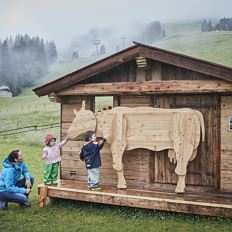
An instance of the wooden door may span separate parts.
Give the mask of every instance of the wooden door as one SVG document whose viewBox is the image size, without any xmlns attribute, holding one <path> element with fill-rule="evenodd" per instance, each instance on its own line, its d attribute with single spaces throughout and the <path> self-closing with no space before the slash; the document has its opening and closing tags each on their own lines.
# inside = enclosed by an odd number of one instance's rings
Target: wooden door
<svg viewBox="0 0 232 232">
<path fill-rule="evenodd" d="M 208 186 L 212 186 L 219 188 L 220 147 L 219 143 L 220 137 L 220 101 L 218 96 L 204 95 L 192 96 L 190 95 L 186 96 L 177 95 L 173 96 L 161 96 L 155 97 L 154 95 L 153 101 L 154 107 L 167 108 L 190 108 L 198 110 L 203 114 L 205 125 L 206 134 L 205 143 L 200 143 L 198 149 L 197 155 L 195 159 L 189 163 L 187 171 L 187 175 L 186 184 L 195 185 Z M 151 175 L 153 183 L 176 183 L 177 179 L 175 172 L 175 165 L 169 162 L 169 159 L 167 154 L 167 150 L 164 151 L 152 153 L 153 171 L 151 165 Z"/>
</svg>

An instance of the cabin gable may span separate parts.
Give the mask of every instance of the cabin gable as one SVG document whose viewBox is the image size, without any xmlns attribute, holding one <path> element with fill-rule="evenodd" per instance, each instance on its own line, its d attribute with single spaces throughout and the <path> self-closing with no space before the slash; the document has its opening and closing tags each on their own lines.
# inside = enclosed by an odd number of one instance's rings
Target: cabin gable
<svg viewBox="0 0 232 232">
<path fill-rule="evenodd" d="M 140 68 L 136 74 L 137 80 L 142 81 L 151 79 L 152 76 L 159 78 L 161 72 L 161 79 L 170 78 L 169 76 L 161 71 L 165 69 L 159 67 L 159 62 L 184 69 L 190 70 L 202 74 L 231 82 L 232 80 L 232 68 L 220 65 L 210 62 L 191 57 L 146 45 L 137 43 L 135 43 L 136 45 L 89 65 L 83 68 L 58 79 L 35 89 L 34 90 L 37 95 L 41 96 L 62 90 L 73 85 L 97 75 L 105 73 L 108 69 L 111 73 L 113 69 L 117 73 L 122 77 L 115 76 L 116 81 L 120 79 L 123 80 L 134 79 L 133 70 L 131 75 L 124 75 L 134 64 L 136 59 L 137 66 L 142 66 L 145 71 L 145 75 Z M 182 79 L 182 75 L 177 71 L 177 77 Z M 108 80 L 107 76 L 100 81 L 106 81 Z M 171 74 L 171 78 L 173 80 L 173 74 Z M 154 61 L 151 65 L 150 60 Z M 169 70 L 166 67 L 165 70 Z M 127 70 L 126 72 L 122 70 Z"/>
</svg>

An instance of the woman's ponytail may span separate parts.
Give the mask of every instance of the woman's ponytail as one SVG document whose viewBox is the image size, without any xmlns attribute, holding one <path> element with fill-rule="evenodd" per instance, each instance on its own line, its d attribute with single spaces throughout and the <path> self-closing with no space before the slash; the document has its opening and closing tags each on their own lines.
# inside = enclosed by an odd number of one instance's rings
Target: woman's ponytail
<svg viewBox="0 0 232 232">
<path fill-rule="evenodd" d="M 11 152 L 8 156 L 8 161 L 11 163 L 16 161 L 13 160 L 18 159 L 18 156 L 19 150 L 15 150 L 11 151 Z"/>
</svg>

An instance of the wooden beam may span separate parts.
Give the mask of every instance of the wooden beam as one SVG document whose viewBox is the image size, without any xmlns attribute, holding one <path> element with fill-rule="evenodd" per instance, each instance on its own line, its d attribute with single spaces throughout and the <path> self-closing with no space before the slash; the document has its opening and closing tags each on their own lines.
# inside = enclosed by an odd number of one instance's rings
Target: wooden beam
<svg viewBox="0 0 232 232">
<path fill-rule="evenodd" d="M 39 185 L 38 187 L 39 201 L 39 205 L 41 208 L 45 206 L 46 204 L 47 197 L 48 187 L 45 185 Z"/>
<path fill-rule="evenodd" d="M 94 75 L 101 73 L 128 61 L 140 56 L 154 60 L 166 63 L 187 69 L 222 79 L 232 81 L 232 68 L 199 59 L 173 52 L 143 44 L 135 43 L 135 45 L 101 60 L 96 62 L 53 81 L 42 86 L 38 87 L 32 90 L 39 96 L 43 96 L 53 92 L 61 90 L 76 83 L 80 81 L 88 78 Z"/>
<path fill-rule="evenodd" d="M 73 72 L 58 79 L 41 86 L 34 89 L 32 90 L 39 96 L 43 96 L 48 94 L 65 88 L 91 76 L 101 73 L 119 65 L 135 58 L 139 53 L 139 48 L 138 46 L 134 46 L 128 48 L 123 51 L 110 56 L 94 63 L 86 66 L 85 67 Z"/>
<path fill-rule="evenodd" d="M 203 215 L 217 216 L 232 217 L 232 205 L 230 204 L 224 203 L 204 202 L 204 200 L 201 201 L 185 200 L 177 196 L 173 198 L 147 196 L 140 196 L 136 195 L 126 194 L 111 192 L 95 192 L 87 190 L 67 188 L 48 186 L 48 197 L 70 199 L 90 202 L 94 202 L 106 204 L 120 205 L 134 207 L 152 209 L 169 211 L 187 213 Z"/>
<path fill-rule="evenodd" d="M 158 81 L 136 82 L 126 82 L 104 83 L 82 84 L 67 88 L 61 91 L 57 92 L 57 96 L 76 95 L 122 95 L 126 94 L 129 95 L 152 94 L 175 94 L 179 93 L 180 94 L 193 93 L 197 94 L 210 93 L 232 93 L 232 84 L 227 82 L 221 81 L 213 81 L 205 80 L 207 81 L 197 80 L 172 80 L 170 81 Z"/>
</svg>

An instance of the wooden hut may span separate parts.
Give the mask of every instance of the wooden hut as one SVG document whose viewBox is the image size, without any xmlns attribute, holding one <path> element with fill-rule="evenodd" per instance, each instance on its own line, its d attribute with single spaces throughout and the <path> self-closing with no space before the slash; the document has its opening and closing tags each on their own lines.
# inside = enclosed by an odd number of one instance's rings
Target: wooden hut
<svg viewBox="0 0 232 232">
<path fill-rule="evenodd" d="M 84 163 L 79 159 L 79 152 L 83 143 L 79 141 L 71 141 L 62 149 L 61 178 L 59 185 L 46 187 L 39 185 L 40 201 L 41 206 L 45 205 L 44 196 L 102 203 L 171 211 L 207 215 L 225 216 L 232 217 L 232 105 L 232 68 L 154 47 L 139 43 L 135 43 L 135 45 L 33 90 L 39 96 L 47 95 L 53 101 L 59 102 L 61 106 L 60 122 L 61 126 L 60 133 L 62 138 L 66 136 L 67 130 L 74 117 L 73 108 L 80 109 L 82 100 L 86 101 L 87 108 L 94 111 L 97 96 L 113 96 L 113 106 L 125 106 L 129 107 L 148 106 L 167 108 L 190 108 L 199 110 L 204 116 L 206 135 L 205 142 L 199 145 L 197 157 L 188 165 L 186 184 L 186 192 L 182 195 L 174 193 L 176 182 L 175 165 L 171 164 L 167 155 L 167 151 L 153 152 L 143 149 L 136 149 L 125 153 L 123 160 L 128 189 L 122 190 L 116 188 L 117 181 L 116 174 L 112 167 L 112 160 L 109 146 L 106 145 L 102 152 L 102 166 L 100 170 L 100 176 L 102 188 L 101 192 L 90 192 L 86 186 L 87 174 Z"/>
</svg>

